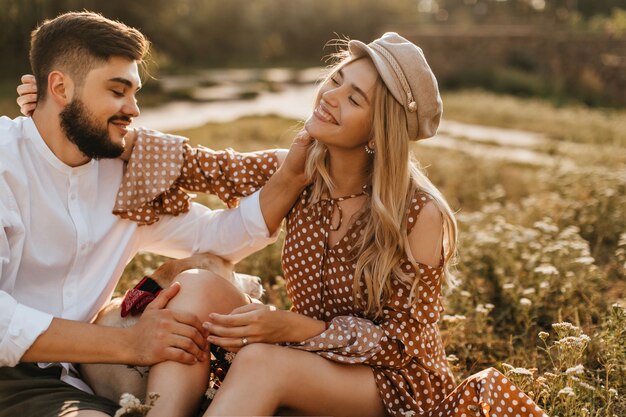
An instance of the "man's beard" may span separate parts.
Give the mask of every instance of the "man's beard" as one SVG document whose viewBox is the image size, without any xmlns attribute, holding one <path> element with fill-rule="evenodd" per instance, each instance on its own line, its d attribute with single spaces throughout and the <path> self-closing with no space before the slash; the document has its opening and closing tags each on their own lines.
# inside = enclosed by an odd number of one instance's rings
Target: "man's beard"
<svg viewBox="0 0 626 417">
<path fill-rule="evenodd" d="M 93 116 L 82 101 L 76 98 L 64 108 L 60 115 L 61 126 L 68 139 L 77 146 L 80 151 L 89 158 L 97 159 L 108 158 L 117 158 L 123 153 L 124 149 L 123 144 L 114 143 L 110 137 L 107 127 L 108 125 L 103 128 L 99 127 Z M 123 116 L 113 116 L 107 122 L 117 120 L 131 121 L 129 117 Z"/>
</svg>

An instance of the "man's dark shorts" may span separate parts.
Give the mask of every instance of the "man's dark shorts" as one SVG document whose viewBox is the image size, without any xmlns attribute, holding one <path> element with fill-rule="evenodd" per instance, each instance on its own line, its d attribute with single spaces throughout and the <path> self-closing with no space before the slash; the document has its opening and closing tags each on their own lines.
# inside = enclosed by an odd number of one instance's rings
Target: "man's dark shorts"
<svg viewBox="0 0 626 417">
<path fill-rule="evenodd" d="M 96 410 L 112 416 L 120 406 L 107 399 L 86 393 L 60 380 L 61 368 L 53 367 L 42 369 L 35 364 L 20 364 L 15 367 L 0 367 L 0 417 L 62 417 L 79 410 Z"/>
</svg>

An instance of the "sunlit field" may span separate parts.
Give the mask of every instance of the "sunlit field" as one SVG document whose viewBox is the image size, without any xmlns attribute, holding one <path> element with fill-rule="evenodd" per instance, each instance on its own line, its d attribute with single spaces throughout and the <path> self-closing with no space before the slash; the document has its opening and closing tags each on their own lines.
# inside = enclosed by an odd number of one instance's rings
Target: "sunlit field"
<svg viewBox="0 0 626 417">
<path fill-rule="evenodd" d="M 626 284 L 626 130 L 624 113 L 571 107 L 557 108 L 545 101 L 518 99 L 477 92 L 448 94 L 444 99 L 447 117 L 469 122 L 542 132 L 552 141 L 533 150 L 553 157 L 554 163 L 545 165 L 515 163 L 504 159 L 482 158 L 452 150 L 414 144 L 414 153 L 432 180 L 444 193 L 457 213 L 460 229 L 460 247 L 454 282 L 449 282 L 444 295 L 445 314 L 440 321 L 449 361 L 459 379 L 492 365 L 506 374 L 552 416 L 626 416 L 626 313 L 624 299 Z M 230 147 L 243 151 L 288 146 L 298 124 L 291 120 L 265 117 L 243 119 L 227 124 L 209 124 L 201 128 L 176 133 L 188 136 L 192 142 L 218 149 Z M 279 239 L 278 243 L 239 263 L 237 270 L 262 277 L 266 290 L 266 301 L 284 308 L 289 307 L 281 276 Z M 129 265 L 118 288 L 120 293 L 158 265 L 164 258 L 143 253 Z M 221 206 L 214 198 L 199 195 L 198 200 L 213 207 Z"/>
</svg>

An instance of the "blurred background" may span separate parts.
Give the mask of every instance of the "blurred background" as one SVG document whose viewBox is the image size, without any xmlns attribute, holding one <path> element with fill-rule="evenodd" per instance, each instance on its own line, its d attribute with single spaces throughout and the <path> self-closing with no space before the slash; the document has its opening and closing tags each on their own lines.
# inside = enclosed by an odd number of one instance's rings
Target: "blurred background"
<svg viewBox="0 0 626 417">
<path fill-rule="evenodd" d="M 143 111 L 136 123 L 187 136 L 192 144 L 243 151 L 289 146 L 294 133 L 309 115 L 325 57 L 336 50 L 326 42 L 343 37 L 371 41 L 390 29 L 398 32 L 421 46 L 441 85 L 445 116 L 436 137 L 411 146 L 433 183 L 442 191 L 457 214 L 460 230 L 460 249 L 455 281 L 444 292 L 445 315 L 439 320 L 450 363 L 459 379 L 490 366 L 497 366 L 551 415 L 566 417 L 610 417 L 626 415 L 626 73 L 626 0 L 107 0 L 0 0 L 0 114 L 18 116 L 15 88 L 22 73 L 29 72 L 28 56 L 29 34 L 43 20 L 71 10 L 93 10 L 141 29 L 153 43 L 151 63 L 138 99 Z M 266 292 L 264 301 L 289 308 L 280 263 L 281 240 L 240 263 L 236 269 L 262 277 Z M 118 296 L 163 262 L 165 258 L 142 252 L 128 266 L 117 289 Z M 213 207 L 224 206 L 215 198 L 200 194 L 195 200 Z"/>
<path fill-rule="evenodd" d="M 546 97 L 559 101 L 576 100 L 593 106 L 623 106 L 626 102 L 626 0 L 258 0 L 108 0 L 0 0 L 0 43 L 2 60 L 0 79 L 11 79 L 8 85 L 13 86 L 17 75 L 28 71 L 29 32 L 45 19 L 69 10 L 93 10 L 138 28 L 153 42 L 154 75 L 189 72 L 194 68 L 285 67 L 296 68 L 323 64 L 322 57 L 332 52 L 332 48 L 323 48 L 328 40 L 345 37 L 369 41 L 389 30 L 397 31 L 422 47 L 444 89 L 479 87 L 498 92 Z M 185 91 L 177 91 L 179 97 L 185 95 Z"/>
</svg>

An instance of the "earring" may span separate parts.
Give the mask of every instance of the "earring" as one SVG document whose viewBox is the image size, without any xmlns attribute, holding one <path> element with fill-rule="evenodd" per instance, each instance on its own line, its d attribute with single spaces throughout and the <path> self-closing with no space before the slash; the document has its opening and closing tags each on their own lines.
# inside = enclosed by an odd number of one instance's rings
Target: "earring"
<svg viewBox="0 0 626 417">
<path fill-rule="evenodd" d="M 373 155 L 375 154 L 375 150 L 369 147 L 367 143 L 366 145 L 364 145 L 366 153 L 369 155 Z"/>
</svg>

